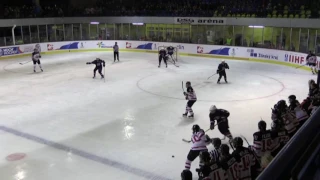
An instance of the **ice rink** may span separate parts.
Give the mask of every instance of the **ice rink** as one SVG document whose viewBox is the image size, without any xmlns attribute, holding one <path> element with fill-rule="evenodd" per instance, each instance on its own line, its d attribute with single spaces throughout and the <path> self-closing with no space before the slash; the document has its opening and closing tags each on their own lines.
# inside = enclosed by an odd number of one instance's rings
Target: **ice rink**
<svg viewBox="0 0 320 180">
<path fill-rule="evenodd" d="M 158 68 L 157 55 L 152 53 L 120 52 L 120 63 L 113 63 L 113 52 L 71 52 L 60 54 L 48 54 L 41 57 L 44 73 L 33 73 L 32 62 L 21 66 L 19 62 L 30 61 L 30 57 L 0 60 L 0 115 L 1 119 L 0 130 L 0 180 L 113 180 L 117 179 L 136 180 L 148 179 L 157 180 L 178 180 L 191 145 L 183 142 L 182 138 L 190 138 L 192 124 L 198 124 L 205 130 L 209 128 L 209 107 L 212 105 L 229 110 L 231 114 L 229 120 L 230 129 L 234 136 L 243 135 L 252 143 L 252 135 L 257 129 L 257 124 L 261 117 L 270 125 L 271 108 L 278 100 L 286 98 L 294 93 L 300 101 L 308 95 L 308 80 L 315 77 L 309 72 L 285 66 L 244 61 L 226 60 L 231 69 L 227 71 L 229 84 L 216 84 L 218 76 L 213 76 L 210 80 L 206 79 L 215 72 L 221 59 L 180 56 L 178 68 L 169 63 L 167 67 Z M 181 86 L 181 81 L 191 81 L 199 100 L 192 106 L 195 113 L 195 119 L 182 118 L 186 105 Z M 106 60 L 106 81 L 101 80 L 99 74 L 97 79 L 92 79 L 94 65 L 86 65 L 86 62 L 92 61 L 97 57 Z M 211 137 L 224 137 L 215 129 L 207 133 Z M 192 165 L 192 170 L 198 167 L 198 159 Z M 194 179 L 197 179 L 197 174 L 193 173 Z M 23 156 L 19 158 L 16 153 Z"/>
</svg>

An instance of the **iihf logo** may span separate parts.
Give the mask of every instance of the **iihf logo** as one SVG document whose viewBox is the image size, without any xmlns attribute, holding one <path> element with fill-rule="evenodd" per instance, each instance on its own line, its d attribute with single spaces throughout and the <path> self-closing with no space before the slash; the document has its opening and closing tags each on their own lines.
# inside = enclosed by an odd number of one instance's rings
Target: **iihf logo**
<svg viewBox="0 0 320 180">
<path fill-rule="evenodd" d="M 197 46 L 197 53 L 203 53 L 203 47 L 199 46 Z"/>
<path fill-rule="evenodd" d="M 286 63 L 287 62 L 289 61 L 289 55 L 287 54 L 285 54 L 285 59 L 284 57 Z"/>
<path fill-rule="evenodd" d="M 128 42 L 126 42 L 126 48 L 131 48 L 131 46 L 132 44 Z"/>
</svg>

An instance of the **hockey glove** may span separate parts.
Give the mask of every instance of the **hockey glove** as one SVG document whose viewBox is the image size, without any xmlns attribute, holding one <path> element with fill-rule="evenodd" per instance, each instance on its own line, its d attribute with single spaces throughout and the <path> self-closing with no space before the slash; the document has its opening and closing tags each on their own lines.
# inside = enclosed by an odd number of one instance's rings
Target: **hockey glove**
<svg viewBox="0 0 320 180">
<path fill-rule="evenodd" d="M 85 63 L 88 64 L 92 64 L 89 62 Z"/>
<path fill-rule="evenodd" d="M 215 124 L 213 123 L 210 124 L 210 129 L 213 130 L 215 126 Z"/>
<path fill-rule="evenodd" d="M 182 93 L 186 96 L 188 94 L 185 92 Z"/>
<path fill-rule="evenodd" d="M 105 65 L 102 66 L 105 67 Z"/>
<path fill-rule="evenodd" d="M 38 57 L 41 58 L 41 55 Z"/>
<path fill-rule="evenodd" d="M 217 70 L 217 75 L 219 72 L 219 70 Z"/>
</svg>

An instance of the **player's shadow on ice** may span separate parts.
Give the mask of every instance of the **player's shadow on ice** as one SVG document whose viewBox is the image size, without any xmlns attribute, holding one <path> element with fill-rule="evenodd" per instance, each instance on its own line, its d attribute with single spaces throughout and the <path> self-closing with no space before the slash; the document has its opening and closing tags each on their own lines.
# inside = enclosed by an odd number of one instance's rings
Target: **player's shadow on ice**
<svg viewBox="0 0 320 180">
<path fill-rule="evenodd" d="M 180 123 L 176 126 L 186 126 L 194 123 L 195 122 L 195 118 L 192 118 L 183 117 L 179 118 L 181 119 Z"/>
</svg>

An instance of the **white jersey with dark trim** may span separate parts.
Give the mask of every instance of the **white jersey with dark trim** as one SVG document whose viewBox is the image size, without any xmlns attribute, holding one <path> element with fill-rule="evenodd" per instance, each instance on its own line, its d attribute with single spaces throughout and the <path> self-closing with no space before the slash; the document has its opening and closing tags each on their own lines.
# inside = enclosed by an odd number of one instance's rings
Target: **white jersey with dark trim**
<svg viewBox="0 0 320 180">
<path fill-rule="evenodd" d="M 188 100 L 197 100 L 197 97 L 195 92 L 192 87 L 188 87 L 187 90 L 186 95 Z"/>
<path fill-rule="evenodd" d="M 200 131 L 195 133 L 191 136 L 191 140 L 193 144 L 192 145 L 191 150 L 207 150 L 207 146 L 206 146 L 208 143 L 205 133 L 202 129 Z"/>
</svg>

